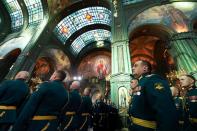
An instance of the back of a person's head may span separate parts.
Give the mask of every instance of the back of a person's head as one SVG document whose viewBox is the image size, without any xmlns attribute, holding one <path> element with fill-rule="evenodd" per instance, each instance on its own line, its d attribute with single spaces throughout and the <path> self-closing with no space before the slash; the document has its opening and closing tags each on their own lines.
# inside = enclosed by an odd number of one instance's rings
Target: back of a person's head
<svg viewBox="0 0 197 131">
<path fill-rule="evenodd" d="M 80 88 L 80 82 L 78 81 L 73 81 L 70 87 L 71 90 L 75 89 L 79 90 Z"/>
<path fill-rule="evenodd" d="M 15 77 L 15 79 L 21 79 L 25 80 L 29 79 L 30 75 L 29 72 L 25 71 L 20 71 L 20 73 L 19 71 Z"/>
<path fill-rule="evenodd" d="M 89 96 L 91 92 L 91 88 L 88 87 L 84 89 L 83 95 Z"/>
<path fill-rule="evenodd" d="M 59 70 L 55 71 L 58 78 L 58 80 L 63 81 L 66 77 L 66 73 L 62 70 Z"/>
<path fill-rule="evenodd" d="M 142 65 L 147 66 L 147 73 L 150 74 L 151 74 L 152 70 L 152 66 L 151 66 L 150 62 L 149 62 L 145 60 L 140 60 L 142 63 Z"/>
</svg>

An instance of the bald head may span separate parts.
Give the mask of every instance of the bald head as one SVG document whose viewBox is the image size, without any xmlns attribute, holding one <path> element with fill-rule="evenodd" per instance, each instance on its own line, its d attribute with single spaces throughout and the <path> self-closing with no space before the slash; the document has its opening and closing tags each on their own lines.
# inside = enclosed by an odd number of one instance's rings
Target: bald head
<svg viewBox="0 0 197 131">
<path fill-rule="evenodd" d="M 71 90 L 77 89 L 78 91 L 80 88 L 80 82 L 78 81 L 73 81 L 70 87 Z"/>
<path fill-rule="evenodd" d="M 29 79 L 29 75 L 30 76 L 28 72 L 26 71 L 20 71 L 20 73 L 19 71 L 15 77 L 15 79 L 21 79 L 25 80 Z"/>
</svg>

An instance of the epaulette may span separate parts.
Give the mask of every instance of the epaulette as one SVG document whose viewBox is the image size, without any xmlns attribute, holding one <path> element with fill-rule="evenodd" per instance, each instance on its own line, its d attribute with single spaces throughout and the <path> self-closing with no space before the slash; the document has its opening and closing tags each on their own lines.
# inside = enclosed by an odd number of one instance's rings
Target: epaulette
<svg viewBox="0 0 197 131">
<path fill-rule="evenodd" d="M 184 97 L 180 97 L 178 98 L 182 100 L 183 98 Z"/>
<path fill-rule="evenodd" d="M 144 76 L 148 78 L 149 78 L 155 75 L 156 74 L 151 74 L 149 75 Z"/>
</svg>

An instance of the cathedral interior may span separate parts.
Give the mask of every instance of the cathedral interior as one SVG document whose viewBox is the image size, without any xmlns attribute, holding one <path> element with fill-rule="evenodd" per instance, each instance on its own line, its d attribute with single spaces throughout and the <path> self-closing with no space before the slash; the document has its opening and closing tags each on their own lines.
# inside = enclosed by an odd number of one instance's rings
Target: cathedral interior
<svg viewBox="0 0 197 131">
<path fill-rule="evenodd" d="M 121 91 L 128 95 L 128 90 L 130 87 L 130 74 L 132 74 L 132 64 L 138 60 L 147 60 L 152 64 L 154 72 L 168 79 L 171 85 L 176 84 L 176 80 L 179 75 L 185 73 L 191 74 L 197 79 L 197 4 L 196 0 L 0 0 L 0 81 L 7 79 L 12 79 L 18 71 L 23 70 L 30 72 L 31 76 L 30 83 L 35 84 L 41 81 L 47 81 L 52 73 L 56 70 L 63 70 L 68 74 L 64 84 L 69 85 L 69 81 L 80 80 L 82 84 L 82 88 L 89 87 L 94 88 L 96 93 L 98 90 L 120 107 L 125 105 L 120 104 L 120 93 Z"/>
</svg>

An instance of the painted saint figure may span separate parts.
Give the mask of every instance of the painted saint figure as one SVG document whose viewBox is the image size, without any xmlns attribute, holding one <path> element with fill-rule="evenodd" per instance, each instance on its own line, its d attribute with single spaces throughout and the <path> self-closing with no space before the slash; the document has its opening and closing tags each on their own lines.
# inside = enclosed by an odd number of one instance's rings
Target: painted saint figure
<svg viewBox="0 0 197 131">
<path fill-rule="evenodd" d="M 100 61 L 99 59 L 99 64 L 97 65 L 96 70 L 98 74 L 98 78 L 101 79 L 103 79 L 107 73 L 107 69 L 105 64 L 104 66 L 104 63 L 102 59 Z"/>
</svg>

